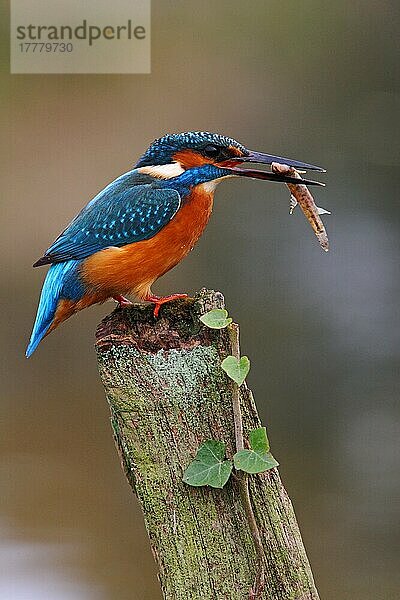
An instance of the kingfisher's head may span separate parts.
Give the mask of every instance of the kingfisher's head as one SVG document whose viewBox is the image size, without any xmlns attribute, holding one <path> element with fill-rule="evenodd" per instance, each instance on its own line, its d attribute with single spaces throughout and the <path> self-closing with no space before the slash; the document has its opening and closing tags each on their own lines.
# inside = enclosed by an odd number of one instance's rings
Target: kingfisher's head
<svg viewBox="0 0 400 600">
<path fill-rule="evenodd" d="M 154 141 L 134 167 L 156 178 L 163 179 L 173 179 L 185 175 L 185 180 L 191 178 L 194 183 L 204 183 L 208 181 L 218 182 L 220 179 L 233 176 L 242 176 L 288 183 L 299 183 L 291 177 L 271 172 L 251 169 L 241 169 L 238 165 L 249 162 L 269 165 L 275 162 L 288 165 L 300 170 L 308 170 L 325 171 L 320 167 L 285 158 L 262 153 L 249 150 L 234 139 L 220 134 L 204 132 L 187 132 L 176 134 L 168 134 Z M 313 184 L 318 183 L 304 180 L 304 183 Z"/>
</svg>

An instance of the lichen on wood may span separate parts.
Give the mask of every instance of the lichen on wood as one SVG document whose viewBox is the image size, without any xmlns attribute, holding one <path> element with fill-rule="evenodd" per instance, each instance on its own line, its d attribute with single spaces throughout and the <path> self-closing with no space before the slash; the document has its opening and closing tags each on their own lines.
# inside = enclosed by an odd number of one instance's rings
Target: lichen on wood
<svg viewBox="0 0 400 600">
<path fill-rule="evenodd" d="M 110 407 L 113 431 L 125 473 L 141 504 L 153 554 L 158 566 L 161 589 L 166 600 L 215 600 L 244 600 L 248 598 L 258 568 L 256 552 L 243 505 L 238 481 L 232 477 L 222 490 L 191 487 L 182 482 L 183 472 L 194 457 L 200 444 L 209 438 L 226 442 L 229 459 L 235 452 L 235 434 L 232 407 L 232 385 L 220 366 L 221 360 L 232 352 L 228 331 L 208 329 L 200 321 L 198 317 L 213 308 L 223 308 L 224 301 L 221 293 L 202 290 L 195 299 L 181 300 L 162 307 L 159 319 L 154 319 L 151 306 L 137 304 L 112 312 L 98 327 L 96 344 L 99 368 Z M 260 597 L 270 600 L 319 600 L 291 503 L 281 482 L 277 469 L 249 477 L 250 497 L 265 552 L 265 588 Z M 245 437 L 260 424 L 252 393 L 242 384 L 240 394 Z"/>
</svg>

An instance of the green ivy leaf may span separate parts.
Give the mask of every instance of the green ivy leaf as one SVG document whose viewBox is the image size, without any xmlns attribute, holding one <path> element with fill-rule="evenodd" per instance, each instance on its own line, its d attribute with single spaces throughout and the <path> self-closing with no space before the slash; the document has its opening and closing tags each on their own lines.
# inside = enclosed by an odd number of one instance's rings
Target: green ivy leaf
<svg viewBox="0 0 400 600">
<path fill-rule="evenodd" d="M 195 458 L 189 465 L 185 471 L 183 477 L 184 482 L 192 486 L 201 486 L 208 485 L 214 488 L 223 488 L 231 474 L 233 466 L 230 460 L 224 460 L 225 456 L 225 443 L 215 440 L 206 440 L 199 448 Z"/>
<path fill-rule="evenodd" d="M 236 469 L 244 471 L 251 474 L 260 473 L 278 466 L 279 464 L 273 457 L 271 453 L 261 454 L 248 449 L 245 449 L 238 452 L 234 455 L 234 464 Z"/>
<path fill-rule="evenodd" d="M 265 427 L 262 427 L 251 430 L 249 434 L 249 440 L 251 448 L 256 452 L 265 453 L 269 452 L 270 446 Z"/>
<path fill-rule="evenodd" d="M 238 359 L 233 356 L 228 356 L 222 361 L 221 365 L 222 369 L 226 372 L 228 376 L 240 386 L 244 381 L 250 369 L 250 362 L 247 356 L 244 356 Z"/>
<path fill-rule="evenodd" d="M 228 312 L 224 309 L 213 309 L 200 317 L 200 321 L 205 325 L 210 328 L 215 329 L 221 329 L 226 327 L 232 322 L 232 318 L 228 317 Z"/>
<path fill-rule="evenodd" d="M 269 451 L 269 442 L 267 436 L 265 426 L 251 431 L 249 435 L 249 440 L 251 449 L 245 449 L 238 452 L 233 457 L 235 468 L 251 474 L 262 472 L 278 466 L 279 464 Z"/>
</svg>

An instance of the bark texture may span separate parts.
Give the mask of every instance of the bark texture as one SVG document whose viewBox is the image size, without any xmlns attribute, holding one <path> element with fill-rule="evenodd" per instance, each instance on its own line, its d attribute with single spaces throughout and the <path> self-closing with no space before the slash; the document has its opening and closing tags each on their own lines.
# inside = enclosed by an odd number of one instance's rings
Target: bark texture
<svg viewBox="0 0 400 600">
<path fill-rule="evenodd" d="M 151 306 L 137 305 L 113 311 L 98 327 L 96 345 L 100 373 L 111 410 L 111 423 L 125 473 L 141 504 L 152 549 L 159 571 L 159 578 L 164 598 L 168 600 L 240 600 L 248 598 L 256 576 L 257 557 L 237 483 L 232 476 L 223 490 L 190 487 L 182 482 L 183 471 L 193 459 L 200 444 L 207 439 L 217 439 L 227 443 L 227 455 L 231 458 L 235 452 L 235 438 L 232 408 L 232 384 L 220 366 L 221 360 L 232 352 L 227 330 L 212 330 L 202 325 L 198 317 L 213 308 L 223 308 L 224 300 L 221 293 L 203 290 L 193 299 L 181 300 L 162 307 L 159 319 L 154 319 Z M 291 502 L 282 484 L 277 469 L 249 477 L 251 499 L 265 553 L 265 588 L 258 597 L 270 600 L 319 600 Z M 251 429 L 261 426 L 251 392 L 244 385 L 240 388 L 245 438 Z"/>
</svg>

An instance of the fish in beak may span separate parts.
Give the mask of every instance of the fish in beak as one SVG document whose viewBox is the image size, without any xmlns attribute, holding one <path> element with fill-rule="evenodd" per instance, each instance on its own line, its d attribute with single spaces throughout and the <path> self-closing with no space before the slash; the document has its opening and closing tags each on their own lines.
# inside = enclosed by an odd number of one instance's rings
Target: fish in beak
<svg viewBox="0 0 400 600">
<path fill-rule="evenodd" d="M 231 158 L 217 165 L 228 170 L 234 175 L 242 176 L 259 179 L 286 183 L 287 184 L 299 184 L 298 178 L 280 173 L 251 169 L 244 169 L 234 165 L 246 163 L 254 163 L 270 165 L 276 163 L 287 165 L 297 170 L 304 171 L 311 170 L 325 173 L 325 169 L 321 167 L 298 161 L 286 158 L 248 150 L 248 154 Z M 305 185 L 312 185 L 323 186 L 326 184 L 311 180 L 302 179 L 301 183 Z"/>
</svg>

